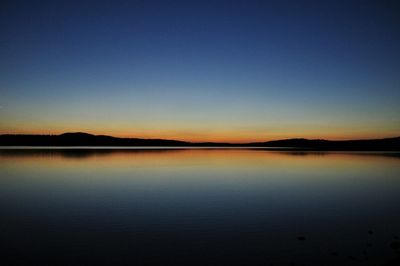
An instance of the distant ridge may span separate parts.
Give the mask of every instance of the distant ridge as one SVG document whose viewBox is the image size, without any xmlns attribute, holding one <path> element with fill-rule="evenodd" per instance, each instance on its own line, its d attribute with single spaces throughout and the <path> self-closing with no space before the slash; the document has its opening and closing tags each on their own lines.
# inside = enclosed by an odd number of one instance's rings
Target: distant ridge
<svg viewBox="0 0 400 266">
<path fill-rule="evenodd" d="M 0 135 L 0 146 L 178 146 L 187 145 L 188 142 L 172 140 L 152 139 L 126 138 L 120 138 L 103 135 L 94 135 L 82 132 L 71 132 L 58 135 L 16 135 L 10 134 Z"/>
<path fill-rule="evenodd" d="M 395 137 L 393 138 L 376 139 L 362 140 L 347 140 L 337 141 L 318 139 L 305 139 L 301 138 L 280 140 L 254 143 L 248 145 L 256 147 L 260 146 L 275 147 L 290 147 L 306 149 L 319 150 L 367 150 L 396 151 L 400 151 L 400 137 Z"/>
<path fill-rule="evenodd" d="M 400 151 L 400 137 L 379 139 L 334 141 L 318 139 L 307 139 L 299 138 L 260 142 L 236 144 L 230 143 L 207 142 L 197 143 L 176 140 L 154 139 L 128 138 L 121 138 L 103 135 L 94 135 L 82 132 L 71 132 L 58 135 L 28 135 L 8 134 L 0 135 L 0 146 L 49 146 L 53 147 L 60 146 L 66 146 L 70 147 L 77 146 L 114 146 L 119 147 L 123 146 L 148 147 L 241 147 L 254 147 L 261 148 L 265 147 L 279 149 L 286 149 L 323 150 L 361 150 Z"/>
</svg>

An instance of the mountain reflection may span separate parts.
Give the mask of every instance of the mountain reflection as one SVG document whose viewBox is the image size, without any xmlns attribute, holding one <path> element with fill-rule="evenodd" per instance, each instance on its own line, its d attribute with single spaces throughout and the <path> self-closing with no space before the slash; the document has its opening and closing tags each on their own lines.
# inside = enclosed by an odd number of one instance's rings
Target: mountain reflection
<svg viewBox="0 0 400 266">
<path fill-rule="evenodd" d="M 264 152 L 269 155 L 274 154 L 278 154 L 286 156 L 327 156 L 335 154 L 336 155 L 373 156 L 379 156 L 396 158 L 400 159 L 400 152 L 353 152 L 340 152 L 318 151 L 301 151 L 275 150 L 260 148 L 241 148 L 237 149 L 233 148 L 159 148 L 155 147 L 145 148 L 95 148 L 18 148 L 14 149 L 12 148 L 0 149 L 0 157 L 58 157 L 82 159 L 86 158 L 102 156 L 111 156 L 116 155 L 123 156 L 136 155 L 141 154 L 145 155 L 158 154 L 172 154 L 193 152 L 202 153 L 209 151 L 217 151 L 220 153 L 227 152 L 231 153 L 234 152 L 257 151 L 260 156 L 260 152 Z"/>
</svg>

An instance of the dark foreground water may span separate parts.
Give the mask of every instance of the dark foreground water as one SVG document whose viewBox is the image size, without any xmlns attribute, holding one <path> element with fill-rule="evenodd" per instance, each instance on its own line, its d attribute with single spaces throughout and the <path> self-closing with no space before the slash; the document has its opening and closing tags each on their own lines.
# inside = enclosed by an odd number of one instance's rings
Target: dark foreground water
<svg viewBox="0 0 400 266">
<path fill-rule="evenodd" d="M 3 150 L 0 153 L 0 222 L 1 265 L 29 264 L 34 265 L 95 265 L 100 264 L 119 265 L 327 265 L 399 265 L 400 209 L 400 155 L 392 153 L 347 153 L 283 152 L 259 150 L 101 150 L 94 149 L 78 150 Z"/>
</svg>

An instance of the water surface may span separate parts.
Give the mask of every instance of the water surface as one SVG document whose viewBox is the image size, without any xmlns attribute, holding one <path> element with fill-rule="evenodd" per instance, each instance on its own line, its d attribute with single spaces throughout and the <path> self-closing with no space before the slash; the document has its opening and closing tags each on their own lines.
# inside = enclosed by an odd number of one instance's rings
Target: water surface
<svg viewBox="0 0 400 266">
<path fill-rule="evenodd" d="M 0 149 L 0 199 L 2 259 L 11 264 L 38 264 L 48 263 L 74 265 L 98 264 L 161 265 L 222 265 L 398 265 L 398 254 L 390 245 L 397 241 L 400 233 L 400 155 L 395 153 L 344 153 L 279 151 L 235 149 Z"/>
</svg>

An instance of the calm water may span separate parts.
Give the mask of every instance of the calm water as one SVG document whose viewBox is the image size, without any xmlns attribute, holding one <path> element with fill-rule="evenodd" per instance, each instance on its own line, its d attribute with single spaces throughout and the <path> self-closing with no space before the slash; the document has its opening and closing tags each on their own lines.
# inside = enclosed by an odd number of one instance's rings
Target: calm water
<svg viewBox="0 0 400 266">
<path fill-rule="evenodd" d="M 101 150 L 94 149 L 72 150 L 5 150 L 0 152 L 0 225 L 1 259 L 10 264 L 53 264 L 84 265 L 100 263 L 138 265 L 223 265 L 399 265 L 399 254 L 393 246 L 400 236 L 400 155 L 391 153 L 331 153 L 283 152 L 260 150 Z"/>
</svg>

